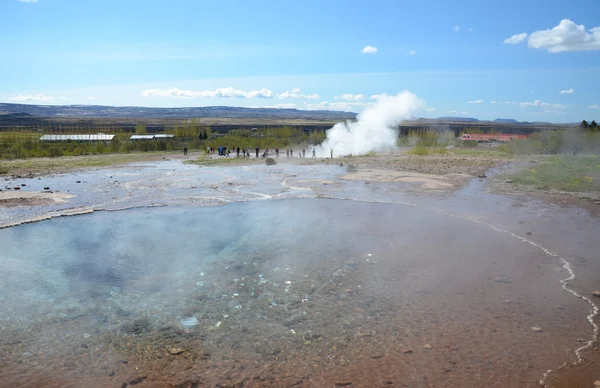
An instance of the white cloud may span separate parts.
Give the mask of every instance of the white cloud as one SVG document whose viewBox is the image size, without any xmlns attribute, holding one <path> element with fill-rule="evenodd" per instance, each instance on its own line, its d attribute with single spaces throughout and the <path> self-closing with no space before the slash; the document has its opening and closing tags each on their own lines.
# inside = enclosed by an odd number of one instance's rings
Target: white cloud
<svg viewBox="0 0 600 388">
<path fill-rule="evenodd" d="M 455 26 L 451 29 L 454 31 L 459 31 L 460 30 L 460 26 L 456 25 L 458 26 Z"/>
<path fill-rule="evenodd" d="M 514 35 L 509 38 L 506 39 L 502 42 L 505 44 L 518 44 L 524 42 L 528 35 L 527 33 L 520 33 Z"/>
<path fill-rule="evenodd" d="M 473 30 L 473 28 L 469 28 L 468 31 L 468 32 L 472 32 Z"/>
<path fill-rule="evenodd" d="M 496 104 L 496 101 L 491 101 L 492 104 Z"/>
<path fill-rule="evenodd" d="M 600 105 L 591 105 L 586 107 L 589 109 L 600 109 Z"/>
<path fill-rule="evenodd" d="M 479 104 L 484 102 L 484 100 L 480 99 L 478 100 L 472 101 L 468 101 L 465 103 L 470 104 Z"/>
<path fill-rule="evenodd" d="M 317 94 L 312 94 L 308 95 L 302 94 L 299 88 L 295 88 L 290 91 L 286 91 L 277 95 L 278 98 L 283 99 L 305 99 L 309 100 L 318 99 L 321 97 Z"/>
<path fill-rule="evenodd" d="M 435 108 L 431 107 L 427 108 L 425 108 L 422 110 L 429 112 L 435 112 L 436 110 Z"/>
<path fill-rule="evenodd" d="M 448 113 L 453 114 L 457 114 L 457 111 L 455 110 L 448 110 Z"/>
<path fill-rule="evenodd" d="M 19 2 L 28 3 L 35 3 L 38 1 L 36 0 L 18 0 Z"/>
<path fill-rule="evenodd" d="M 572 94 L 574 93 L 574 89 L 573 88 L 569 88 L 571 89 L 562 90 L 558 93 L 561 94 Z"/>
<path fill-rule="evenodd" d="M 516 105 L 516 102 L 508 101 L 500 101 L 501 104 L 505 104 Z"/>
<path fill-rule="evenodd" d="M 412 50 L 407 53 L 407 54 L 413 56 L 411 55 L 416 55 L 416 51 Z"/>
<path fill-rule="evenodd" d="M 245 91 L 239 90 L 229 87 L 227 88 L 220 88 L 208 91 L 196 91 L 182 90 L 177 88 L 163 89 L 150 89 L 142 91 L 140 94 L 145 97 L 182 98 L 270 98 L 274 97 L 274 93 L 270 90 L 263 88 L 259 90 Z"/>
<path fill-rule="evenodd" d="M 465 115 L 469 113 L 468 111 L 464 111 L 460 113 L 463 115 Z"/>
<path fill-rule="evenodd" d="M 600 50 L 600 27 L 596 27 L 592 28 L 587 32 L 584 25 L 578 25 L 568 19 L 562 19 L 558 25 L 551 29 L 536 31 L 530 34 L 528 44 L 529 48 L 541 49 L 545 49 L 552 53 L 557 53 L 571 51 L 579 51 Z"/>
<path fill-rule="evenodd" d="M 87 99 L 90 100 L 94 100 L 97 98 L 94 96 L 88 96 Z"/>
<path fill-rule="evenodd" d="M 317 104 L 307 104 L 306 106 L 308 110 L 328 110 L 349 111 L 353 111 L 360 110 L 369 104 L 365 103 L 353 102 L 330 102 L 324 101 Z"/>
<path fill-rule="evenodd" d="M 55 97 L 51 96 L 47 96 L 43 94 L 37 94 L 35 95 L 19 95 L 11 97 L 9 97 L 10 102 L 11 101 L 23 102 L 32 101 L 50 101 L 55 99 Z"/>
<path fill-rule="evenodd" d="M 362 94 L 351 94 L 347 93 L 349 94 L 343 94 L 339 96 L 335 96 L 334 99 L 339 99 L 347 101 L 359 101 L 364 100 L 365 96 Z"/>
<path fill-rule="evenodd" d="M 374 54 L 378 52 L 378 49 L 375 47 L 368 45 L 362 49 L 362 53 L 365 54 Z"/>
<path fill-rule="evenodd" d="M 548 109 L 550 108 L 557 109 L 564 109 L 568 107 L 567 105 L 559 104 L 554 104 L 543 102 L 539 100 L 536 100 L 532 102 L 523 102 L 519 103 L 519 106 L 523 108 L 528 107 L 540 107 Z"/>
<path fill-rule="evenodd" d="M 368 98 L 371 100 L 377 100 L 380 96 L 380 94 L 375 94 L 373 95 L 372 95 Z"/>
</svg>

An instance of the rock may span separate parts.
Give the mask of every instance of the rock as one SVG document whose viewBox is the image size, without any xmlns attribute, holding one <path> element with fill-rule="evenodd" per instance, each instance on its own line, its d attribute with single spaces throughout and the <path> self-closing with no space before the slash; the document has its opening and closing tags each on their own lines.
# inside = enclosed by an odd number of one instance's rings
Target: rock
<svg viewBox="0 0 600 388">
<path fill-rule="evenodd" d="M 277 164 L 275 160 L 271 158 L 267 158 L 266 161 L 266 165 L 275 165 Z"/>
<path fill-rule="evenodd" d="M 477 177 L 482 179 L 487 178 L 487 175 L 483 174 L 482 174 Z"/>
<path fill-rule="evenodd" d="M 503 182 L 509 184 L 514 182 L 512 181 L 514 180 L 512 180 L 508 179 L 510 180 L 506 180 Z"/>
<path fill-rule="evenodd" d="M 77 182 L 76 180 L 76 183 L 80 183 L 82 182 L 78 180 Z"/>
<path fill-rule="evenodd" d="M 110 377 L 114 377 L 116 373 L 113 371 L 112 371 L 107 375 Z"/>
<path fill-rule="evenodd" d="M 383 358 L 383 355 L 381 354 L 375 354 L 377 355 L 372 355 L 371 358 L 376 359 Z"/>
<path fill-rule="evenodd" d="M 533 233 L 531 231 L 527 231 L 526 234 L 526 235 L 530 235 Z"/>
<path fill-rule="evenodd" d="M 403 352 L 401 353 L 406 354 L 410 354 L 414 352 L 410 349 L 405 349 L 401 351 Z"/>
<path fill-rule="evenodd" d="M 50 187 L 44 187 L 44 190 L 50 190 Z"/>
<path fill-rule="evenodd" d="M 20 188 L 21 187 L 18 186 L 14 187 L 14 190 L 20 190 Z"/>
<path fill-rule="evenodd" d="M 25 184 L 21 184 L 22 187 L 25 187 L 27 185 Z"/>
<path fill-rule="evenodd" d="M 512 282 L 506 277 L 497 277 L 493 278 L 494 281 L 500 283 L 507 284 L 511 284 Z"/>
<path fill-rule="evenodd" d="M 335 385 L 336 387 L 340 387 L 351 386 L 352 384 L 352 382 L 348 381 L 344 381 L 342 382 L 336 382 Z"/>
<path fill-rule="evenodd" d="M 174 355 L 179 355 L 184 353 L 185 351 L 184 349 L 176 347 L 169 349 L 169 354 Z"/>
<path fill-rule="evenodd" d="M 427 344 L 423 345 L 423 348 L 426 349 L 432 349 L 433 347 L 433 346 L 429 344 Z"/>
<path fill-rule="evenodd" d="M 594 383 L 594 388 L 600 387 L 600 380 L 596 381 Z"/>
<path fill-rule="evenodd" d="M 591 294 L 595 297 L 596 297 L 600 298 L 600 291 L 595 291 Z"/>
<path fill-rule="evenodd" d="M 307 319 L 306 315 L 304 314 L 294 314 L 283 322 L 284 325 L 287 326 L 291 326 L 296 324 Z"/>
<path fill-rule="evenodd" d="M 534 332 L 542 332 L 543 330 L 542 328 L 535 326 L 533 326 L 532 329 Z"/>
<path fill-rule="evenodd" d="M 139 376 L 129 381 L 130 386 L 131 385 L 135 385 L 138 384 L 142 382 L 146 379 L 146 376 Z"/>
</svg>

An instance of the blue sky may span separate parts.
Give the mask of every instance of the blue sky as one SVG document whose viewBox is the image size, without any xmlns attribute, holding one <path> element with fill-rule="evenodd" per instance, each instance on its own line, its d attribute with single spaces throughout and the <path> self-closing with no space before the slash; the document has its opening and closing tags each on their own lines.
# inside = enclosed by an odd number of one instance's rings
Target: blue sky
<svg viewBox="0 0 600 388">
<path fill-rule="evenodd" d="M 94 1 L 56 0 L 0 0 L 0 53 L 0 102 L 43 104 L 88 104 L 156 106 L 198 106 L 217 105 L 295 107 L 299 109 L 335 109 L 360 111 L 380 94 L 396 94 L 407 88 L 428 103 L 418 117 L 460 116 L 562 122 L 600 119 L 600 2 L 596 0 L 560 1 L 415 1 L 339 1 L 335 0 L 257 1 L 112 0 Z"/>
</svg>

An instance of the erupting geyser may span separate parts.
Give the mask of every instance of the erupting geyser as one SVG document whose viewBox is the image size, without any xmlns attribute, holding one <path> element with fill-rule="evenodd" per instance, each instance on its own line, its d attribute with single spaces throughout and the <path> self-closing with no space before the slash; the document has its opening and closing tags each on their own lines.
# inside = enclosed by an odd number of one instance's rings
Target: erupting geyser
<svg viewBox="0 0 600 388">
<path fill-rule="evenodd" d="M 419 99 L 415 94 L 408 91 L 404 91 L 394 96 L 382 95 L 377 98 L 376 102 L 369 106 L 357 116 L 357 120 L 338 123 L 328 131 L 326 140 L 315 149 L 320 156 L 330 156 L 330 150 L 333 150 L 334 156 L 347 155 L 362 155 L 374 150 L 388 149 L 395 147 L 397 136 L 396 127 L 399 123 L 408 118 L 425 104 L 423 100 Z"/>
</svg>

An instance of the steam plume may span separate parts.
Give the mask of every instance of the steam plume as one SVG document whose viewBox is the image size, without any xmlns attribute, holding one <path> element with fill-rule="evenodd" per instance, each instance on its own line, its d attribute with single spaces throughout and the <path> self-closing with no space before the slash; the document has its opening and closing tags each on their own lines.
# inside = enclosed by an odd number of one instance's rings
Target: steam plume
<svg viewBox="0 0 600 388">
<path fill-rule="evenodd" d="M 327 132 L 327 138 L 316 150 L 320 156 L 329 156 L 330 150 L 333 150 L 334 156 L 346 155 L 350 154 L 357 155 L 365 154 L 371 151 L 395 147 L 397 135 L 396 126 L 402 121 L 410 117 L 413 112 L 424 106 L 424 101 L 418 98 L 415 94 L 408 91 L 404 91 L 395 96 L 382 95 L 378 97 L 375 103 L 369 106 L 357 116 L 357 120 L 338 123 Z"/>
</svg>

